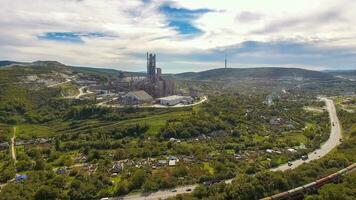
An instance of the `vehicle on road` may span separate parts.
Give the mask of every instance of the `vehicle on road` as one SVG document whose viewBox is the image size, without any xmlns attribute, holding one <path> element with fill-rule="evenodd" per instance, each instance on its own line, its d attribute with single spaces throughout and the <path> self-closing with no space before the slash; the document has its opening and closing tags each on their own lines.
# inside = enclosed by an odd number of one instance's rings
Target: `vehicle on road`
<svg viewBox="0 0 356 200">
<path fill-rule="evenodd" d="M 188 192 L 193 191 L 191 190 L 193 189 L 189 188 L 185 190 Z"/>
<path fill-rule="evenodd" d="M 308 155 L 304 155 L 300 158 L 303 160 L 307 160 L 308 159 Z"/>
<path fill-rule="evenodd" d="M 175 189 L 171 190 L 171 192 L 178 192 L 176 191 L 178 190 Z"/>
<path fill-rule="evenodd" d="M 291 161 L 288 161 L 288 166 L 292 166 L 293 165 Z"/>
</svg>

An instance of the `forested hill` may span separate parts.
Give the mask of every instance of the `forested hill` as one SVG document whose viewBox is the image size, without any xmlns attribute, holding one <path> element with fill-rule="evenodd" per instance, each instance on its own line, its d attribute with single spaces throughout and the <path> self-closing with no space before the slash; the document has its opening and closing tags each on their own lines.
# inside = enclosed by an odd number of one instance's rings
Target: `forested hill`
<svg viewBox="0 0 356 200">
<path fill-rule="evenodd" d="M 9 66 L 10 65 L 17 64 L 21 64 L 23 63 L 12 61 L 0 61 L 0 67 Z"/>
<path fill-rule="evenodd" d="M 185 73 L 175 74 L 174 77 L 178 79 L 195 80 L 229 80 L 249 78 L 271 79 L 290 78 L 295 78 L 318 79 L 332 79 L 333 75 L 326 73 L 322 72 L 303 69 L 295 68 L 280 68 L 274 67 L 272 68 L 228 68 L 226 69 L 222 68 L 210 70 L 199 72 L 189 72 Z"/>
<path fill-rule="evenodd" d="M 35 69 L 38 71 L 54 71 L 63 72 L 64 69 L 68 72 L 73 73 L 71 72 L 78 73 L 87 73 L 101 75 L 110 75 L 117 76 L 121 75 L 126 76 L 144 76 L 147 74 L 140 72 L 128 72 L 114 69 L 104 68 L 87 67 L 77 66 L 72 66 L 63 64 L 57 61 L 42 61 L 28 62 L 6 61 L 0 61 L 0 68 L 9 67 L 14 67 L 18 70 L 20 70 L 26 68 Z"/>
<path fill-rule="evenodd" d="M 332 70 L 328 71 L 324 71 L 326 72 L 334 75 L 343 75 L 352 76 L 356 76 L 356 70 Z"/>
</svg>

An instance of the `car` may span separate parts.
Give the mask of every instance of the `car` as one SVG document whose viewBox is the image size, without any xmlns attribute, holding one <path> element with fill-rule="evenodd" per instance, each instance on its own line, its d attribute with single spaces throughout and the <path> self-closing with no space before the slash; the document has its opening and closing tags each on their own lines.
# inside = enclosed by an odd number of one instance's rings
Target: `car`
<svg viewBox="0 0 356 200">
<path fill-rule="evenodd" d="M 334 122 L 333 124 L 332 122 L 332 126 L 335 126 Z"/>
<path fill-rule="evenodd" d="M 178 192 L 176 191 L 178 190 L 175 189 L 171 190 L 171 192 Z"/>
<path fill-rule="evenodd" d="M 304 155 L 300 158 L 303 160 L 307 160 L 308 159 L 308 155 Z"/>
<path fill-rule="evenodd" d="M 288 166 L 292 166 L 293 165 L 292 162 L 288 161 Z"/>
<path fill-rule="evenodd" d="M 340 138 L 339 141 L 342 142 L 344 141 Z"/>
<path fill-rule="evenodd" d="M 191 190 L 193 189 L 189 188 L 185 190 L 188 192 L 193 191 Z"/>
</svg>

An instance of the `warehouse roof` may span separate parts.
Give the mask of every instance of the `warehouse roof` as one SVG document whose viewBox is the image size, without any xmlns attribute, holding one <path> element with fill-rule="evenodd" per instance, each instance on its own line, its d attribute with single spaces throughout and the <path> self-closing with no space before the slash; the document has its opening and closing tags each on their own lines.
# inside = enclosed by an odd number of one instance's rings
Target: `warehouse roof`
<svg viewBox="0 0 356 200">
<path fill-rule="evenodd" d="M 152 100 L 153 98 L 152 96 L 147 93 L 143 90 L 138 90 L 140 91 L 133 91 L 129 92 L 124 96 L 132 96 L 139 100 L 145 101 L 148 100 Z"/>
<path fill-rule="evenodd" d="M 179 100 L 183 98 L 192 98 L 188 96 L 183 96 L 173 95 L 171 96 L 170 96 L 159 98 L 159 100 L 175 100 L 179 99 Z"/>
</svg>

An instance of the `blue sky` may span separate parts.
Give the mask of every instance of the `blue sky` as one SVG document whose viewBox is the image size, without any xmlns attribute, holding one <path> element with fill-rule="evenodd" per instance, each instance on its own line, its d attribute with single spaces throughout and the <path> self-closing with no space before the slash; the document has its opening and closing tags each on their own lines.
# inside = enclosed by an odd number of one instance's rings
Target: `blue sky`
<svg viewBox="0 0 356 200">
<path fill-rule="evenodd" d="M 168 4 L 164 4 L 159 7 L 159 11 L 163 13 L 166 17 L 167 22 L 168 26 L 174 28 L 179 34 L 188 36 L 193 37 L 203 33 L 203 31 L 194 25 L 194 20 L 198 19 L 201 16 L 205 14 L 214 11 L 207 9 L 195 9 L 179 8 L 174 6 L 167 3 Z"/>
<path fill-rule="evenodd" d="M 249 0 L 226 0 L 222 1 L 210 0 L 201 1 L 187 0 L 122 0 L 118 1 L 84 0 L 79 1 L 69 0 L 2 0 L 0 12 L 0 60 L 32 61 L 37 60 L 55 60 L 71 65 L 106 67 L 132 71 L 145 71 L 145 53 L 149 51 L 157 54 L 158 64 L 166 72 L 171 73 L 189 71 L 198 71 L 215 68 L 223 67 L 225 55 L 228 55 L 228 67 L 298 67 L 317 70 L 330 69 L 356 69 L 356 27 L 354 23 L 356 6 L 356 1 L 350 0 L 289 0 Z"/>
</svg>

